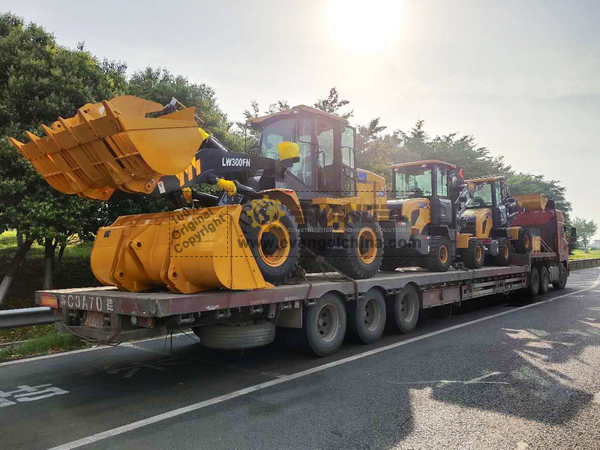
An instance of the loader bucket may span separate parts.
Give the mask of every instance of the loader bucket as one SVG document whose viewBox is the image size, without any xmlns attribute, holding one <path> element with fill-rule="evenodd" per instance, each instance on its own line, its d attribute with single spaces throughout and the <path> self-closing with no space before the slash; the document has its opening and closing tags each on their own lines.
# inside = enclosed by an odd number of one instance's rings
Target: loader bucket
<svg viewBox="0 0 600 450">
<path fill-rule="evenodd" d="M 98 280 L 105 285 L 114 285 L 123 290 L 135 292 L 153 289 L 167 288 L 173 292 L 186 294 L 221 288 L 240 290 L 264 289 L 272 287 L 264 279 L 239 225 L 239 217 L 243 207 L 239 205 L 121 217 L 110 226 L 101 228 L 97 235 L 91 258 L 92 271 Z"/>
<path fill-rule="evenodd" d="M 39 137 L 27 131 L 30 143 L 22 143 L 11 137 L 11 142 L 24 157 L 28 159 L 49 184 L 61 192 L 68 194 L 76 194 L 84 198 L 106 200 L 118 189 L 129 192 L 149 193 L 153 191 L 159 178 L 164 175 L 174 175 L 183 171 L 190 163 L 205 136 L 194 119 L 195 108 L 189 108 L 155 118 L 145 117 L 149 113 L 163 111 L 163 105 L 132 96 L 121 96 L 96 104 L 87 104 L 78 110 L 76 115 L 67 119 L 60 118 L 50 128 L 42 125 L 46 137 Z"/>
<path fill-rule="evenodd" d="M 519 195 L 514 195 L 514 198 L 520 202 L 523 207 L 530 211 L 544 211 L 546 207 L 548 201 L 546 197 L 541 194 L 521 194 Z"/>
</svg>

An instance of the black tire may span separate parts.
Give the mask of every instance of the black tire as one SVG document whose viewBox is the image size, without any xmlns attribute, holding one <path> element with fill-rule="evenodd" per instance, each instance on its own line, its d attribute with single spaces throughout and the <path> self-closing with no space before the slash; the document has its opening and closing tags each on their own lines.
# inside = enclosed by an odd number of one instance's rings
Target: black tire
<svg viewBox="0 0 600 450">
<path fill-rule="evenodd" d="M 532 235 L 530 230 L 526 228 L 519 228 L 519 235 L 518 240 L 514 242 L 514 246 L 517 253 L 531 253 L 532 249 L 533 242 Z"/>
<path fill-rule="evenodd" d="M 440 236 L 435 236 L 430 238 L 430 252 L 427 258 L 427 270 L 434 272 L 446 272 L 452 266 L 452 259 L 450 241 L 448 238 Z"/>
<path fill-rule="evenodd" d="M 208 348 L 223 350 L 234 350 L 254 348 L 264 346 L 270 344 L 275 339 L 275 327 L 273 323 L 265 320 L 250 320 L 235 322 L 225 323 L 200 327 L 196 327 L 194 331 L 200 339 L 201 345 Z"/>
<path fill-rule="evenodd" d="M 303 323 L 304 325 L 302 330 L 306 348 L 316 355 L 322 357 L 331 355 L 338 351 L 343 342 L 346 331 L 347 322 L 345 309 L 343 301 L 335 294 L 331 293 L 327 293 L 317 300 L 315 304 L 304 309 Z"/>
<path fill-rule="evenodd" d="M 379 340 L 385 328 L 386 320 L 386 304 L 384 296 L 378 288 L 370 288 L 358 302 L 353 301 L 348 304 L 348 332 L 350 333 L 361 342 L 365 344 L 371 344 Z"/>
<path fill-rule="evenodd" d="M 505 266 L 509 265 L 511 260 L 512 252 L 510 241 L 508 238 L 499 238 L 498 241 L 498 251 L 499 249 L 498 255 L 490 256 L 490 259 L 493 265 L 500 266 Z"/>
<path fill-rule="evenodd" d="M 267 207 L 271 205 L 279 210 L 281 214 L 276 220 L 271 221 L 267 215 L 259 215 L 253 210 L 258 209 L 257 203 L 250 203 L 243 206 L 243 210 L 240 216 L 240 226 L 254 256 L 257 264 L 265 280 L 275 285 L 283 284 L 294 274 L 298 265 L 300 254 L 300 236 L 298 226 L 294 217 L 287 207 L 278 201 L 264 199 L 260 201 L 260 207 Z M 268 231 L 264 232 L 268 226 L 272 226 L 277 223 L 281 224 L 287 232 L 289 239 L 280 239 L 273 233 Z M 282 263 L 276 262 L 269 264 L 268 260 L 271 256 L 283 250 L 287 244 L 289 248 L 289 254 Z"/>
<path fill-rule="evenodd" d="M 547 267 L 543 266 L 542 265 L 539 269 L 539 295 L 544 295 L 548 292 L 549 288 L 549 273 Z"/>
<path fill-rule="evenodd" d="M 355 279 L 367 279 L 372 277 L 377 274 L 381 265 L 383 257 L 383 250 L 382 246 L 383 238 L 383 234 L 380 226 L 377 220 L 372 216 L 363 212 L 351 212 L 348 216 L 346 227 L 343 238 L 345 242 L 349 243 L 348 248 L 343 248 L 341 254 L 333 254 L 325 257 L 329 263 L 348 276 Z"/>
<path fill-rule="evenodd" d="M 537 297 L 539 292 L 540 280 L 539 272 L 536 267 L 532 267 L 529 275 L 528 284 L 526 291 L 527 296 L 532 297 Z"/>
<path fill-rule="evenodd" d="M 559 279 L 556 281 L 552 282 L 552 285 L 555 290 L 560 290 L 564 289 L 567 283 L 568 275 L 567 271 L 565 267 L 561 262 L 557 266 L 559 270 Z"/>
<path fill-rule="evenodd" d="M 468 248 L 462 250 L 463 262 L 467 268 L 472 269 L 478 269 L 483 267 L 485 255 L 485 249 L 482 242 L 477 238 L 470 238 Z"/>
<path fill-rule="evenodd" d="M 411 285 L 407 285 L 393 298 L 389 300 L 387 310 L 388 319 L 389 323 L 398 329 L 401 333 L 406 334 L 412 332 L 416 326 L 419 317 L 420 309 L 420 301 L 418 289 Z"/>
</svg>

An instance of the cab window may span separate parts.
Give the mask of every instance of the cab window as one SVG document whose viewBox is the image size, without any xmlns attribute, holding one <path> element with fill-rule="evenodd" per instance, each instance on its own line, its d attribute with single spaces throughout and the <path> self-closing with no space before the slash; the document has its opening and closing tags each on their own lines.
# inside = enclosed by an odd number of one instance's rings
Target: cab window
<svg viewBox="0 0 600 450">
<path fill-rule="evenodd" d="M 432 195 L 432 185 L 431 187 L 432 171 L 429 169 L 419 169 L 403 172 L 395 172 L 395 178 L 396 198 L 402 199 L 413 198 L 428 197 Z"/>
<path fill-rule="evenodd" d="M 354 157 L 354 129 L 349 127 L 343 127 L 342 130 L 341 140 L 342 152 L 342 160 L 343 164 L 352 168 L 356 167 L 355 166 Z"/>
<path fill-rule="evenodd" d="M 334 133 L 333 128 L 327 125 L 323 129 L 323 124 L 318 123 L 318 130 L 317 139 L 320 153 L 319 156 L 320 165 L 323 167 L 333 165 L 334 153 Z"/>
<path fill-rule="evenodd" d="M 436 195 L 442 197 L 448 197 L 448 172 L 449 171 L 437 168 L 437 189 Z"/>
<path fill-rule="evenodd" d="M 278 144 L 285 141 L 294 141 L 294 135 L 295 119 L 287 119 L 278 121 L 264 128 L 261 134 L 260 145 L 260 150 L 261 156 L 267 157 L 271 159 L 278 159 L 279 157 L 277 149 Z"/>
<path fill-rule="evenodd" d="M 480 184 L 475 186 L 475 192 L 469 206 L 474 208 L 479 207 L 485 207 L 492 206 L 492 187 L 490 183 Z"/>
<path fill-rule="evenodd" d="M 303 119 L 298 122 L 298 140 L 300 161 L 295 163 L 290 170 L 301 180 L 308 186 L 312 186 L 313 180 L 311 150 L 311 129 L 312 121 L 308 119 Z"/>
</svg>

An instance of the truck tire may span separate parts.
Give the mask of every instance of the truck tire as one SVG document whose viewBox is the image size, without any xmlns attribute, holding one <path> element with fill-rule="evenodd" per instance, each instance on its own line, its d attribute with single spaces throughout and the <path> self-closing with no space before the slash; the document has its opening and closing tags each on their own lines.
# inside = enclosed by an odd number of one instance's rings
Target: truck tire
<svg viewBox="0 0 600 450">
<path fill-rule="evenodd" d="M 365 344 L 371 344 L 379 340 L 385 328 L 386 320 L 386 304 L 384 296 L 378 288 L 370 288 L 359 301 L 353 301 L 348 304 L 348 331 L 361 342 Z"/>
<path fill-rule="evenodd" d="M 273 200 L 264 199 L 257 203 L 250 203 L 243 206 L 243 210 L 240 216 L 240 226 L 252 252 L 256 262 L 265 280 L 275 285 L 283 284 L 294 274 L 298 265 L 300 254 L 300 236 L 298 226 L 294 217 L 287 207 L 281 203 Z M 279 211 L 278 217 L 273 221 L 267 214 L 260 214 L 255 210 L 260 207 L 265 209 L 274 208 Z"/>
<path fill-rule="evenodd" d="M 526 291 L 527 296 L 531 297 L 535 297 L 538 295 L 540 283 L 539 271 L 536 267 L 532 267 L 528 278 L 528 285 Z"/>
<path fill-rule="evenodd" d="M 427 258 L 427 269 L 432 272 L 446 272 L 452 266 L 452 260 L 450 242 L 448 238 L 440 236 L 433 236 L 430 240 L 430 252 Z"/>
<path fill-rule="evenodd" d="M 526 228 L 519 228 L 519 235 L 518 240 L 514 242 L 514 246 L 517 253 L 531 253 L 533 241 L 531 231 Z"/>
<path fill-rule="evenodd" d="M 560 290 L 564 289 L 567 283 L 568 274 L 566 269 L 564 265 L 560 262 L 557 266 L 559 269 L 559 280 L 557 281 L 552 282 L 552 285 L 555 290 Z"/>
<path fill-rule="evenodd" d="M 273 323 L 265 320 L 249 320 L 198 327 L 193 330 L 200 339 L 200 343 L 205 347 L 213 349 L 226 350 L 230 350 L 247 349 L 264 346 L 270 344 L 275 339 L 275 327 Z"/>
<path fill-rule="evenodd" d="M 346 248 L 342 249 L 343 255 L 335 255 L 325 256 L 329 263 L 348 276 L 355 279 L 367 279 L 372 277 L 377 274 L 381 265 L 383 257 L 383 250 L 382 246 L 383 238 L 383 234 L 380 226 L 377 220 L 372 216 L 363 212 L 353 212 L 348 215 L 344 239 L 351 244 Z"/>
<path fill-rule="evenodd" d="M 388 302 L 388 319 L 389 323 L 397 328 L 401 333 L 406 334 L 412 332 L 416 326 L 419 317 L 420 305 L 419 293 L 415 287 L 411 285 L 407 285 L 393 298 Z"/>
<path fill-rule="evenodd" d="M 463 254 L 463 262 L 467 268 L 472 269 L 478 269 L 483 267 L 485 255 L 485 249 L 482 242 L 477 238 L 470 238 L 467 249 L 462 250 Z"/>
<path fill-rule="evenodd" d="M 304 336 L 306 348 L 316 355 L 322 357 L 331 355 L 338 351 L 345 337 L 347 322 L 344 304 L 337 294 L 331 293 L 327 293 L 317 300 L 315 304 L 304 309 L 304 326 L 302 330 Z"/>
<path fill-rule="evenodd" d="M 512 255 L 512 251 L 510 241 L 508 238 L 499 238 L 498 241 L 498 250 L 499 250 L 498 254 L 494 256 L 490 256 L 491 261 L 493 265 L 500 266 L 506 266 L 510 264 L 510 260 Z"/>
<path fill-rule="evenodd" d="M 542 265 L 539 269 L 539 293 L 540 295 L 544 295 L 548 292 L 549 288 L 549 273 L 547 267 L 543 266 Z"/>
</svg>

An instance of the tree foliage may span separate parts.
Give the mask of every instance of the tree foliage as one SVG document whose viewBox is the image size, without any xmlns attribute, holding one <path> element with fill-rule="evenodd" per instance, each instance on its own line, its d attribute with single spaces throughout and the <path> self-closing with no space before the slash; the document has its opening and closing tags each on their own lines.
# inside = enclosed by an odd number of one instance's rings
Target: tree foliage
<svg viewBox="0 0 600 450">
<path fill-rule="evenodd" d="M 328 96 L 326 98 L 318 99 L 317 101 L 313 106 L 316 108 L 329 113 L 337 115 L 345 119 L 349 119 L 353 114 L 353 110 L 348 111 L 342 114 L 339 110 L 350 103 L 349 100 L 341 99 L 336 87 L 332 87 L 329 92 Z"/>
<path fill-rule="evenodd" d="M 577 217 L 572 221 L 572 226 L 576 228 L 577 232 L 577 236 L 578 242 L 582 244 L 585 250 L 587 251 L 587 247 L 593 236 L 597 233 L 598 229 L 597 223 L 593 220 L 588 220 L 581 218 Z"/>
<path fill-rule="evenodd" d="M 54 36 L 35 24 L 25 24 L 22 19 L 11 14 L 1 14 L 0 19 L 0 76 L 0 198 L 0 232 L 13 227 L 29 237 L 54 247 L 66 243 L 70 236 L 77 234 L 82 238 L 90 238 L 95 230 L 96 216 L 101 204 L 60 193 L 51 188 L 32 166 L 10 144 L 8 137 L 12 136 L 26 142 L 25 130 L 42 136 L 40 124 L 51 125 L 59 116 L 70 117 L 80 107 L 89 102 L 95 102 L 124 92 L 127 84 L 125 76 L 126 64 L 108 61 L 100 61 L 88 52 L 81 43 L 76 49 L 69 49 L 56 44 Z"/>
</svg>

